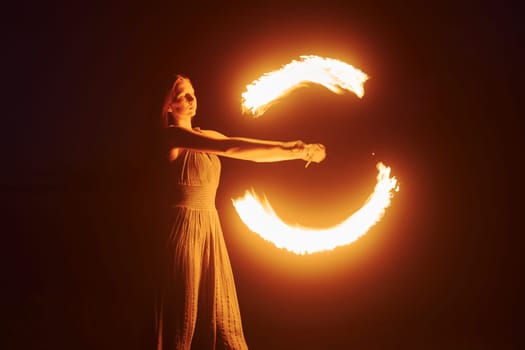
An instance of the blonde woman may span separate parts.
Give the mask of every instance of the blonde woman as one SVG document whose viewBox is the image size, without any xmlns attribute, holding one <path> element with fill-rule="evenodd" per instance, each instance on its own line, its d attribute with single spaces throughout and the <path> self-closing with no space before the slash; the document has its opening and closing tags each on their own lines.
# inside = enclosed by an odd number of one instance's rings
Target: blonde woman
<svg viewBox="0 0 525 350">
<path fill-rule="evenodd" d="M 232 271 L 215 204 L 215 197 L 220 175 L 220 156 L 259 162 L 273 162 L 289 160 L 300 160 L 319 163 L 325 158 L 325 147 L 320 144 L 306 144 L 301 141 L 280 142 L 239 137 L 228 137 L 216 131 L 194 128 L 192 122 L 197 110 L 197 101 L 191 81 L 185 76 L 177 75 L 164 103 L 161 123 L 166 143 L 166 155 L 169 161 L 170 180 L 174 190 L 172 202 L 173 223 L 169 238 L 166 243 L 167 273 L 163 286 L 158 323 L 158 350 L 220 349 L 235 350 L 247 349 L 242 327 L 240 313 Z"/>
</svg>

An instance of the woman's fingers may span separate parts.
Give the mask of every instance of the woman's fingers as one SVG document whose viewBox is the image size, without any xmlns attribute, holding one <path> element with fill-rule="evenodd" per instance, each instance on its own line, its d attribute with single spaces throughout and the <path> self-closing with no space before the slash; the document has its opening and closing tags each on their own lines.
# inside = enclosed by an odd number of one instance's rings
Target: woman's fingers
<svg viewBox="0 0 525 350">
<path fill-rule="evenodd" d="M 324 145 L 320 144 L 310 144 L 306 146 L 307 153 L 305 161 L 310 162 L 314 162 L 318 163 L 322 161 L 326 156 L 326 149 Z"/>
</svg>

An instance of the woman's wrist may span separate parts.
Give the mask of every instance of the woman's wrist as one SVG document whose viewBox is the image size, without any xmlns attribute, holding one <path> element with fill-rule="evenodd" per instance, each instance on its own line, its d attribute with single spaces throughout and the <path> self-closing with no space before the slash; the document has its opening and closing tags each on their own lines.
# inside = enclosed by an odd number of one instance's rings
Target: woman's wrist
<svg viewBox="0 0 525 350">
<path fill-rule="evenodd" d="M 302 157 L 305 151 L 305 147 L 306 145 L 304 142 L 300 141 L 292 141 L 290 142 L 285 142 L 282 144 L 282 148 L 287 151 L 291 152 L 298 155 Z"/>
<path fill-rule="evenodd" d="M 307 144 L 302 141 L 298 140 L 298 141 L 287 142 L 283 143 L 282 147 L 286 150 L 294 154 L 294 158 L 303 160 L 307 162 L 306 167 L 313 161 L 315 150 L 315 145 L 311 144 Z"/>
</svg>

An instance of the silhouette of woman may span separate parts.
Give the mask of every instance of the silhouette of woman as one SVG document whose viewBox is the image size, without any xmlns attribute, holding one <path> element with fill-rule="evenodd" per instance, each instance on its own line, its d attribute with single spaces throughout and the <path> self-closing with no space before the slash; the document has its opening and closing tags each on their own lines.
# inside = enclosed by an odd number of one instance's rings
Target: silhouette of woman
<svg viewBox="0 0 525 350">
<path fill-rule="evenodd" d="M 325 147 L 320 144 L 306 144 L 301 141 L 281 142 L 238 137 L 228 137 L 216 131 L 192 128 L 192 121 L 198 107 L 194 89 L 188 77 L 177 75 L 164 103 L 161 119 L 169 164 L 170 180 L 174 188 L 171 213 L 173 217 L 171 232 L 166 243 L 166 274 L 163 286 L 157 328 L 157 350 L 217 349 L 236 350 L 248 349 L 242 329 L 240 313 L 232 271 L 215 203 L 215 197 L 220 175 L 220 156 L 259 162 L 272 162 L 298 159 L 317 163 L 325 159 Z"/>
</svg>

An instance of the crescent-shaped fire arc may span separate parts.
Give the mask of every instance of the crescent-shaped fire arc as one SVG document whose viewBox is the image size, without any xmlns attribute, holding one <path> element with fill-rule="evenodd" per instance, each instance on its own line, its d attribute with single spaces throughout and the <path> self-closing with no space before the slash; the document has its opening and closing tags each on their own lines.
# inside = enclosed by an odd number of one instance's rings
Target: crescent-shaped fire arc
<svg viewBox="0 0 525 350">
<path fill-rule="evenodd" d="M 309 83 L 321 85 L 333 92 L 339 94 L 346 90 L 354 93 L 361 98 L 364 94 L 363 84 L 369 78 L 365 73 L 349 64 L 335 59 L 310 55 L 301 56 L 301 61 L 295 60 L 285 65 L 280 69 L 272 72 L 266 73 L 257 80 L 248 85 L 246 90 L 242 95 L 242 104 L 243 112 L 250 112 L 253 117 L 259 117 L 276 101 L 284 97 L 293 91 Z"/>
</svg>

